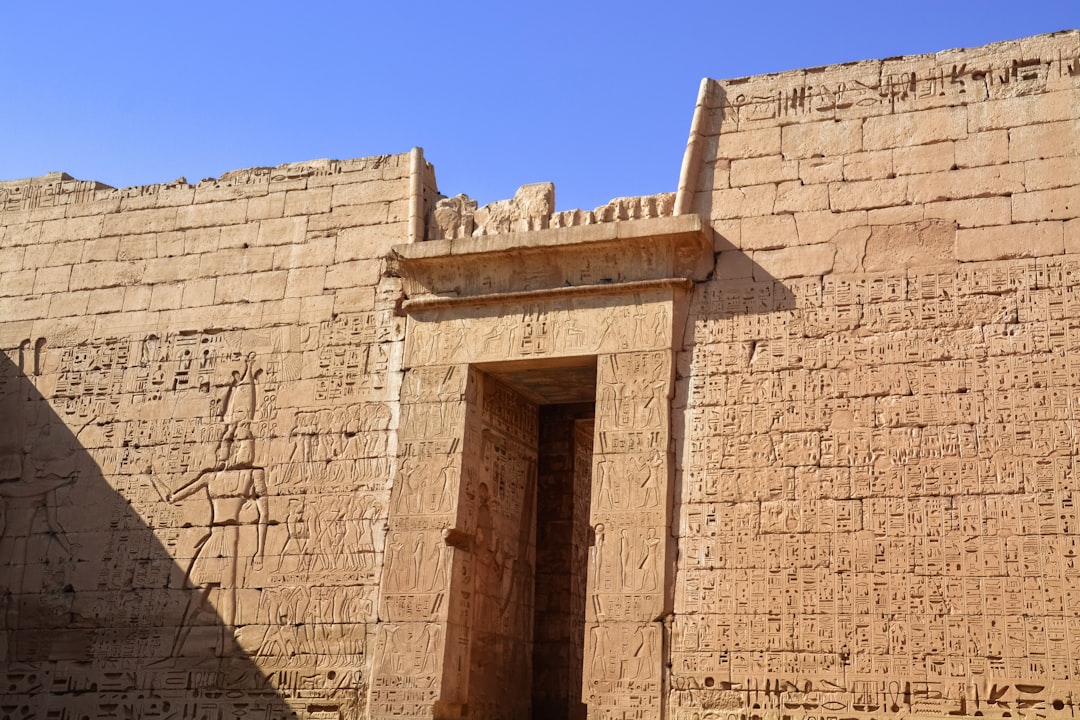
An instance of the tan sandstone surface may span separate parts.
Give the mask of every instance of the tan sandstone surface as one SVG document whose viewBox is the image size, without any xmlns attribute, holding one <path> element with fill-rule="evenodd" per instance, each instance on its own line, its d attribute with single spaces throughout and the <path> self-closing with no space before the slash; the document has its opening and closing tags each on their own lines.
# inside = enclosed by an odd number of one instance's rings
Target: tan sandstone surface
<svg viewBox="0 0 1080 720">
<path fill-rule="evenodd" d="M 466 195 L 444 198 L 419 148 L 405 154 L 241 170 L 210 180 L 118 189 L 56 173 L 0 186 L 0 720 L 142 718 L 600 718 L 614 720 L 861 720 L 909 717 L 1072 718 L 1080 708 L 1080 32 L 1071 31 L 970 49 L 702 83 L 678 187 L 661 195 L 617 199 L 602 208 L 556 212 L 553 184 L 524 185 L 513 198 L 480 207 Z"/>
</svg>

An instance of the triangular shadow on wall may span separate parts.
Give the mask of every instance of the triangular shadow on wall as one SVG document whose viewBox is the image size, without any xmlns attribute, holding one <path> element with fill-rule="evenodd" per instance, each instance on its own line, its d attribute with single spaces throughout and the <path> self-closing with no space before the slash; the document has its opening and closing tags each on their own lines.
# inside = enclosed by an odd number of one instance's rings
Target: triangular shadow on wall
<svg viewBox="0 0 1080 720">
<path fill-rule="evenodd" d="M 78 436 L 109 437 L 108 424 L 69 427 L 30 379 L 37 371 L 33 348 L 20 350 L 21 364 L 0 353 L 0 680 L 3 684 L 0 717 L 21 720 L 32 718 L 133 717 L 225 717 L 292 718 L 296 716 L 253 661 L 238 645 L 233 631 L 203 598 L 204 588 L 192 587 L 182 561 L 177 561 L 124 494 L 155 492 L 151 488 L 137 489 L 142 480 L 136 470 L 113 476 L 113 486 Z M 158 532 L 175 539 L 177 547 L 188 547 L 197 527 Z M 183 623 L 191 629 L 184 637 L 179 629 Z M 163 518 L 172 506 L 162 501 Z"/>
</svg>

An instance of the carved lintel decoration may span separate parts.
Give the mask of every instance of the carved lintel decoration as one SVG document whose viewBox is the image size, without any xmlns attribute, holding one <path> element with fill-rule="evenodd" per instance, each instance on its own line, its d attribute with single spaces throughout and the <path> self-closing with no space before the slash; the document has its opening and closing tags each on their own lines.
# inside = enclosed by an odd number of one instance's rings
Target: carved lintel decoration
<svg viewBox="0 0 1080 720">
<path fill-rule="evenodd" d="M 684 215 L 675 217 L 654 218 L 477 237 L 467 237 L 393 246 L 394 271 L 404 278 L 408 298 L 474 298 L 501 293 L 614 285 L 673 278 L 704 280 L 713 268 L 713 235 L 699 215 Z"/>
</svg>

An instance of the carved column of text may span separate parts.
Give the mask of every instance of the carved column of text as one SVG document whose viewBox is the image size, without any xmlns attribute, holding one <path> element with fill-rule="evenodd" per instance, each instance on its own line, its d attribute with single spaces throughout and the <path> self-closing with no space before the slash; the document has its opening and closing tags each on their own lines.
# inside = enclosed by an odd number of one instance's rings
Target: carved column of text
<svg viewBox="0 0 1080 720">
<path fill-rule="evenodd" d="M 594 535 L 589 568 L 589 599 L 586 610 L 587 630 L 583 698 L 589 705 L 589 718 L 658 717 L 660 710 L 662 651 L 662 616 L 667 612 L 669 484 L 669 396 L 672 368 L 669 350 L 602 355 L 598 362 L 596 439 L 594 459 L 591 519 Z"/>
<path fill-rule="evenodd" d="M 465 684 L 460 663 L 443 663 L 447 644 L 447 623 L 454 611 L 447 597 L 455 551 L 446 541 L 446 529 L 457 527 L 457 504 L 462 458 L 467 370 L 463 365 L 413 368 L 405 374 L 401 392 L 401 419 L 399 431 L 399 465 L 391 495 L 391 503 L 382 576 L 380 614 L 371 696 L 371 717 L 430 717 L 435 703 Z"/>
</svg>

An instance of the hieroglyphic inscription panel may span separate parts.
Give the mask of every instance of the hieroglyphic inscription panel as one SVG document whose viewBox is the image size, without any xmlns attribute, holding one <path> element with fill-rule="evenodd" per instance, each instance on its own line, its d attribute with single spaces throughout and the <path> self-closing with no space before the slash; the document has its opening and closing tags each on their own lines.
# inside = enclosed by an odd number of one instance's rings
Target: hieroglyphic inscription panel
<svg viewBox="0 0 1080 720">
<path fill-rule="evenodd" d="M 5 418 L 0 447 L 4 597 L 3 648 L 11 697 L 18 696 L 17 679 L 28 675 L 54 687 L 48 705 L 78 714 L 119 702 L 143 717 L 186 698 L 188 718 L 224 705 L 208 698 L 225 687 L 244 694 L 242 717 L 277 717 L 313 697 L 346 717 L 360 717 L 369 678 L 369 637 L 374 630 L 395 437 L 392 429 L 403 321 L 381 311 L 341 315 L 321 324 L 253 330 L 165 331 L 87 340 L 66 337 L 29 339 L 4 356 L 2 400 Z M 29 716 L 45 717 L 45 694 L 25 704 Z M 207 690 L 207 702 L 190 701 L 191 688 Z M 101 659 L 92 666 L 73 662 L 86 654 Z M 347 363 L 323 362 L 352 352 Z"/>
<path fill-rule="evenodd" d="M 583 693 L 592 717 L 653 717 L 659 714 L 661 664 L 654 662 L 661 654 L 662 618 L 669 603 L 667 568 L 669 500 L 668 494 L 669 398 L 672 370 L 671 353 L 662 350 L 604 355 L 598 359 L 596 422 L 591 516 L 595 535 L 590 560 L 585 673 Z"/>
<path fill-rule="evenodd" d="M 1065 256 L 768 282 L 714 283 L 700 286 L 692 310 L 692 349 L 682 359 L 691 374 L 679 389 L 684 398 L 679 578 L 672 641 L 671 706 L 675 717 L 738 717 L 754 708 L 792 718 L 924 715 L 1047 716 L 1073 712 L 1080 654 L 1080 629 L 1074 611 L 1080 580 L 1076 567 L 1076 416 L 1080 257 Z"/>
</svg>

